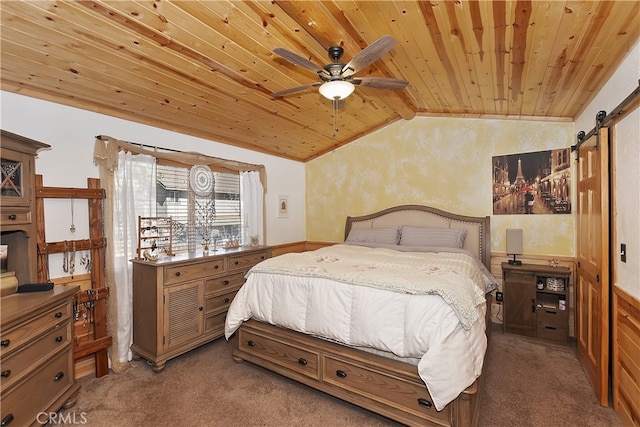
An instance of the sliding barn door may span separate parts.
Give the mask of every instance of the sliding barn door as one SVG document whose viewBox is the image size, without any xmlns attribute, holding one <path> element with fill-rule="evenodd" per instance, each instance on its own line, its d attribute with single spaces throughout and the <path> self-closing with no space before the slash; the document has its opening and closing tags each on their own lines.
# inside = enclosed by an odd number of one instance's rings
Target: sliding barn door
<svg viewBox="0 0 640 427">
<path fill-rule="evenodd" d="M 578 231 L 577 248 L 576 309 L 577 327 L 576 332 L 578 357 L 601 404 L 608 405 L 609 324 L 609 205 L 608 128 L 600 128 L 598 133 L 582 144 L 579 149 L 577 193 L 577 227 Z"/>
</svg>

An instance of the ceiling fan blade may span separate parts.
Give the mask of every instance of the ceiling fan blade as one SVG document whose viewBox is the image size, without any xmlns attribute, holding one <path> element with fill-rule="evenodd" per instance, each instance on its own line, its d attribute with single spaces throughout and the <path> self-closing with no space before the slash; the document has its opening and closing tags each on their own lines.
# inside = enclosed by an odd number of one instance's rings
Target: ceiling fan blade
<svg viewBox="0 0 640 427">
<path fill-rule="evenodd" d="M 288 61 L 294 64 L 302 67 L 319 74 L 327 74 L 326 70 L 320 66 L 299 55 L 288 50 L 283 48 L 276 48 L 272 51 Z"/>
<path fill-rule="evenodd" d="M 357 72 L 362 69 L 364 69 L 390 50 L 397 42 L 394 38 L 388 35 L 385 35 L 368 46 L 360 52 L 348 63 L 342 68 L 342 77 L 347 77 Z"/>
<path fill-rule="evenodd" d="M 275 98 L 282 97 L 289 94 L 298 92 L 306 90 L 315 87 L 319 86 L 323 83 L 317 82 L 313 83 L 295 87 L 283 90 L 277 92 L 271 93 L 271 96 Z"/>
<path fill-rule="evenodd" d="M 386 89 L 403 89 L 407 86 L 409 82 L 405 80 L 395 79 L 391 78 L 375 77 L 362 77 L 358 78 L 355 78 L 351 80 L 354 85 L 358 85 L 368 87 Z"/>
</svg>

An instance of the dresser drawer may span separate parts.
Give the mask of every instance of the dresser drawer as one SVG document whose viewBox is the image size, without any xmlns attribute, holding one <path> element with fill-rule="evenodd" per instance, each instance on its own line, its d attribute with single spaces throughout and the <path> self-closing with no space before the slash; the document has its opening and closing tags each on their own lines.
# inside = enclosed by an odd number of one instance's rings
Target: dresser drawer
<svg viewBox="0 0 640 427">
<path fill-rule="evenodd" d="M 28 224 L 32 224 L 32 216 L 30 211 L 22 211 L 2 210 L 0 214 L 0 223 L 4 226 Z"/>
<path fill-rule="evenodd" d="M 265 251 L 242 255 L 229 257 L 229 271 L 240 270 L 247 270 L 258 263 L 266 259 L 267 259 L 267 252 Z"/>
<path fill-rule="evenodd" d="M 51 357 L 51 355 L 68 345 L 71 341 L 71 321 L 59 325 L 23 348 L 19 353 L 14 352 L 7 357 L 2 358 L 1 365 L 1 372 L 2 378 L 1 387 L 2 391 L 6 390 L 14 383 L 30 372 L 33 368 Z"/>
<path fill-rule="evenodd" d="M 239 331 L 238 344 L 240 350 L 248 353 L 252 353 L 258 355 L 262 358 L 281 366 L 315 379 L 319 379 L 319 354 L 299 347 L 268 338 L 246 331 L 241 328 Z"/>
<path fill-rule="evenodd" d="M 218 295 L 207 297 L 205 299 L 205 315 L 214 312 L 222 310 L 227 310 L 233 299 L 237 293 L 239 289 L 235 289 L 234 291 Z"/>
<path fill-rule="evenodd" d="M 218 314 L 212 315 L 208 315 L 210 316 L 205 315 L 204 322 L 204 335 L 213 331 L 220 331 L 222 334 L 224 331 L 226 316 L 227 312 L 225 311 Z"/>
<path fill-rule="evenodd" d="M 70 349 L 63 352 L 53 359 L 34 375 L 24 381 L 17 384 L 7 393 L 2 396 L 1 419 L 5 421 L 12 417 L 10 425 L 18 426 L 29 425 L 36 422 L 37 415 L 50 405 L 68 389 L 73 383 L 72 353 Z"/>
<path fill-rule="evenodd" d="M 448 425 L 450 418 L 450 404 L 441 411 L 437 411 L 425 385 L 370 370 L 370 369 L 323 354 L 323 364 L 322 381 L 335 386 L 367 397 L 388 406 L 401 409 L 413 415 L 433 422 L 434 419 L 442 421 L 443 425 Z"/>
<path fill-rule="evenodd" d="M 4 360 L 4 357 L 11 353 L 25 343 L 33 340 L 42 333 L 60 323 L 70 319 L 72 310 L 70 303 L 64 303 L 27 322 L 24 323 L 6 332 L 2 331 L 0 350 L 0 355 Z"/>
<path fill-rule="evenodd" d="M 218 258 L 202 262 L 194 263 L 186 265 L 172 266 L 166 267 L 164 284 L 167 285 L 189 281 L 223 273 L 225 272 L 224 258 Z"/>
<path fill-rule="evenodd" d="M 212 278 L 205 280 L 205 295 L 207 295 L 221 291 L 225 292 L 231 289 L 235 288 L 239 288 L 244 282 L 244 273 L 236 273 L 236 274 L 220 277 Z"/>
</svg>

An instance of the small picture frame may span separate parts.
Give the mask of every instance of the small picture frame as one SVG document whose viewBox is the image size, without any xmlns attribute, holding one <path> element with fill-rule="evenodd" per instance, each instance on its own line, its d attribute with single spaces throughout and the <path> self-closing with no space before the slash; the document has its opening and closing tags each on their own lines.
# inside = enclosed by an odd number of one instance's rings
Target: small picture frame
<svg viewBox="0 0 640 427">
<path fill-rule="evenodd" d="M 282 218 L 284 217 L 288 217 L 289 210 L 288 209 L 289 204 L 288 203 L 288 195 L 278 195 L 278 217 Z"/>
</svg>

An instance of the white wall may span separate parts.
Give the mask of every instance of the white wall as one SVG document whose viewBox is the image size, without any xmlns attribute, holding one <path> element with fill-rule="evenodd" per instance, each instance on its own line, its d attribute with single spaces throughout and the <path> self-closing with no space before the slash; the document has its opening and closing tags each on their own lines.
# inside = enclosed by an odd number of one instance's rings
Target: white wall
<svg viewBox="0 0 640 427">
<path fill-rule="evenodd" d="M 92 161 L 95 136 L 102 134 L 126 141 L 188 151 L 255 164 L 265 164 L 267 173 L 266 214 L 266 243 L 272 245 L 305 240 L 305 180 L 304 163 L 289 160 L 140 124 L 3 91 L 0 92 L 1 122 L 2 129 L 51 145 L 50 150 L 40 152 L 36 161 L 36 173 L 43 175 L 44 186 L 86 188 L 88 178 L 99 178 L 98 170 Z M 88 238 L 88 223 L 86 203 L 74 202 L 74 223 L 77 231 L 72 234 L 69 229 L 71 224 L 71 200 L 45 200 L 45 219 L 47 241 L 57 241 Z M 277 218 L 277 194 L 287 194 L 289 198 L 289 214 L 287 218 Z M 52 258 L 51 278 L 67 275 L 57 270 L 57 264 Z"/>
<path fill-rule="evenodd" d="M 618 216 L 612 219 L 615 225 L 616 234 L 620 243 L 627 243 L 627 263 L 622 263 L 618 255 L 612 262 L 617 271 L 617 285 L 640 300 L 640 218 L 638 214 L 640 207 L 640 110 L 636 109 L 614 127 L 615 141 L 615 157 L 613 161 L 616 185 L 615 189 Z M 637 43 L 630 52 L 611 78 L 575 122 L 575 130 L 589 132 L 595 125 L 595 114 L 602 109 L 608 113 L 638 87 L 640 76 L 640 43 Z M 614 249 L 616 254 L 619 246 Z"/>
</svg>

